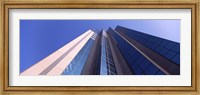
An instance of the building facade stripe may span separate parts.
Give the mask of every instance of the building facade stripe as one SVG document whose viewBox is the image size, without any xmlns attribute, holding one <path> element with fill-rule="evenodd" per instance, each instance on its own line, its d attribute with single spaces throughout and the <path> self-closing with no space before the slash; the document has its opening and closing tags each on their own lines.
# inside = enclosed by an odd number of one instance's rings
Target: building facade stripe
<svg viewBox="0 0 200 95">
<path fill-rule="evenodd" d="M 61 56 L 62 56 L 65 51 L 66 51 L 81 39 L 85 36 L 91 33 L 93 31 L 89 30 L 87 31 L 78 37 L 67 44 L 51 54 L 45 58 L 40 61 L 36 63 L 32 66 L 27 69 L 20 74 L 21 75 L 38 75 L 49 66 L 56 60 Z"/>
<path fill-rule="evenodd" d="M 83 40 L 90 34 L 88 34 L 81 39 L 75 44 L 70 48 L 61 56 L 48 67 L 43 71 L 39 74 L 41 75 L 45 75 L 58 64 L 61 60 L 73 50 L 76 46 L 82 42 L 82 40 Z"/>
<path fill-rule="evenodd" d="M 68 53 L 55 67 L 54 65 L 54 69 L 53 67 L 47 74 L 48 75 L 61 75 L 62 73 L 65 69 L 78 53 L 85 44 L 90 38 L 94 33 L 92 30 L 89 35 L 84 38 L 86 39 L 84 39 L 75 47 L 71 50 L 72 51 Z"/>
<path fill-rule="evenodd" d="M 63 73 L 61 74 L 64 75 L 80 75 L 86 62 L 90 52 L 91 48 L 93 45 L 95 38 L 96 37 L 92 36 L 78 53 L 75 57 L 65 69 Z M 96 34 L 95 32 L 94 36 Z"/>
</svg>

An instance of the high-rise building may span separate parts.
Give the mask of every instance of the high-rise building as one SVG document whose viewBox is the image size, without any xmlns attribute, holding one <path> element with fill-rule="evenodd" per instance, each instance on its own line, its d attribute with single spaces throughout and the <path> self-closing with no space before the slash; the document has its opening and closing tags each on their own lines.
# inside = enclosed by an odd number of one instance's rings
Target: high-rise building
<svg viewBox="0 0 200 95">
<path fill-rule="evenodd" d="M 110 28 L 106 31 L 103 30 L 96 32 L 89 30 L 72 41 L 59 49 L 42 60 L 30 67 L 19 75 L 180 75 L 180 45 L 179 43 L 168 40 L 147 34 L 120 26 L 118 26 L 114 29 Z"/>
</svg>

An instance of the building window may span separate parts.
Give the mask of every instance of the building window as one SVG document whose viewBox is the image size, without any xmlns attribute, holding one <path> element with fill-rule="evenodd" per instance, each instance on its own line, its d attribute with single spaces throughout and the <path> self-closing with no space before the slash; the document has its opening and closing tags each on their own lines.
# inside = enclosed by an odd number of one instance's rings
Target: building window
<svg viewBox="0 0 200 95">
<path fill-rule="evenodd" d="M 103 36 L 102 34 L 101 47 L 101 63 L 100 74 L 103 75 L 116 75 L 117 74 L 114 63 L 113 58 L 109 44 L 107 37 L 105 36 L 107 34 L 104 34 Z"/>
</svg>

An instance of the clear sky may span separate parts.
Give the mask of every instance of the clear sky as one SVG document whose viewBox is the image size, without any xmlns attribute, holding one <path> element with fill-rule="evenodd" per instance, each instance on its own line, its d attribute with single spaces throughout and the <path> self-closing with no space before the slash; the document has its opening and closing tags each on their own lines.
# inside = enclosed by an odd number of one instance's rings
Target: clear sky
<svg viewBox="0 0 200 95">
<path fill-rule="evenodd" d="M 22 72 L 31 66 L 44 58 L 66 44 L 74 39 L 86 31 L 90 29 L 95 31 L 103 29 L 106 30 L 110 27 L 114 29 L 117 25 L 119 25 L 125 27 L 142 32 L 156 36 L 177 42 L 180 42 L 180 20 L 20 20 L 20 72 Z"/>
</svg>

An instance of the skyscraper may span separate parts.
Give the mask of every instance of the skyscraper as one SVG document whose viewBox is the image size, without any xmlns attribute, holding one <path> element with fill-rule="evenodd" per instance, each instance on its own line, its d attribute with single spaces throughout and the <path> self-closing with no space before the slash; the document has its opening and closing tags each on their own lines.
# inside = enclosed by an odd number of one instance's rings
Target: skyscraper
<svg viewBox="0 0 200 95">
<path fill-rule="evenodd" d="M 180 75 L 180 44 L 176 42 L 171 41 L 144 33 L 126 28 L 118 25 L 115 29 L 110 28 L 106 31 L 103 30 L 95 32 L 91 30 L 89 30 L 72 41 L 40 61 L 23 72 L 19 75 Z"/>
</svg>

